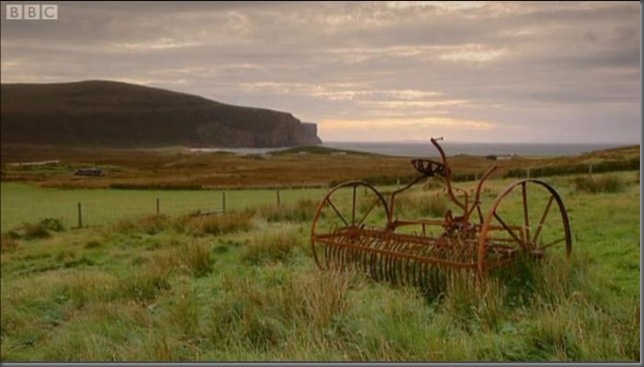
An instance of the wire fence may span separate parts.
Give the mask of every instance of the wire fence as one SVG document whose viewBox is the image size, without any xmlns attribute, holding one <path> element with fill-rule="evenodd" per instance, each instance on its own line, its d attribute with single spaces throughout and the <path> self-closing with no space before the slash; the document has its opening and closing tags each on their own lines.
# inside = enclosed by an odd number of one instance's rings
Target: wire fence
<svg viewBox="0 0 644 367">
<path fill-rule="evenodd" d="M 46 218 L 59 219 L 66 228 L 95 226 L 113 223 L 123 220 L 129 220 L 151 215 L 163 215 L 178 216 L 194 214 L 212 214 L 271 205 L 283 206 L 295 204 L 300 200 L 321 200 L 327 188 L 240 190 L 160 191 L 117 190 L 54 190 L 32 189 L 34 192 L 9 193 L 3 188 L 1 232 L 5 232 L 26 223 L 34 223 Z"/>
<path fill-rule="evenodd" d="M 45 189 L 23 184 L 3 182 L 1 186 L 2 192 L 0 229 L 3 233 L 26 223 L 34 223 L 46 218 L 59 219 L 66 228 L 94 226 L 114 223 L 120 220 L 129 220 L 155 214 L 175 216 L 194 214 L 216 213 L 270 205 L 291 205 L 304 198 L 317 202 L 322 199 L 328 187 L 306 188 L 199 190 L 147 190 L 103 189 L 83 189 L 67 190 Z M 593 174 L 608 172 L 618 168 L 622 171 L 639 170 L 639 159 L 630 161 L 626 164 L 596 165 L 591 164 L 579 165 L 573 174 Z M 527 168 L 510 172 L 504 179 L 558 175 L 559 171 L 551 172 L 543 168 L 531 169 Z M 370 183 L 383 188 L 397 187 L 408 180 L 399 177 L 392 182 L 380 182 L 376 180 Z M 472 174 L 466 183 L 474 184 L 482 175 Z M 493 186 L 489 180 L 485 187 Z"/>
</svg>

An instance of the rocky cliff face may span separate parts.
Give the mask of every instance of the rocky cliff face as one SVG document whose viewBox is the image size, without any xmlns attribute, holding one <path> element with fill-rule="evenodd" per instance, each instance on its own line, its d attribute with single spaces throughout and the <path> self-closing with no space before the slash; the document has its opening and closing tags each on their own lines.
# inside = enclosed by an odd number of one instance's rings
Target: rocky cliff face
<svg viewBox="0 0 644 367">
<path fill-rule="evenodd" d="M 303 122 L 300 126 L 298 135 L 297 140 L 302 142 L 302 144 L 312 145 L 321 144 L 322 142 L 317 134 L 317 124 L 309 122 Z"/>
<path fill-rule="evenodd" d="M 178 145 L 198 147 L 274 147 L 319 144 L 316 124 L 304 123 L 288 113 L 269 110 L 228 105 L 186 94 L 122 83 L 99 81 L 52 84 L 2 84 L 0 111 L 1 143 L 91 146 L 95 145 L 139 147 Z"/>
</svg>

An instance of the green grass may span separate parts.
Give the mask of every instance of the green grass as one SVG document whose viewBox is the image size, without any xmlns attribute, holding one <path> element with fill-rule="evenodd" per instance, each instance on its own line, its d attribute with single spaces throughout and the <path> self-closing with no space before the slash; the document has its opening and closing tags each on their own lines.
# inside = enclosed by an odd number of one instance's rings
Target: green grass
<svg viewBox="0 0 644 367">
<path fill-rule="evenodd" d="M 186 191 L 124 190 L 94 189 L 64 190 L 46 189 L 24 184 L 1 182 L 0 187 L 2 199 L 0 205 L 1 223 L 0 227 L 2 232 L 13 229 L 24 223 L 33 223 L 45 218 L 59 218 L 68 229 L 78 225 L 78 203 L 81 202 L 82 214 L 82 225 L 87 226 L 103 225 L 125 219 L 131 219 L 146 215 L 156 214 L 156 198 L 160 199 L 160 213 L 167 215 L 181 215 L 198 212 L 214 212 L 223 210 L 223 191 L 218 190 Z M 277 201 L 276 190 L 225 190 L 226 210 L 237 210 L 265 205 L 274 205 Z M 319 199 L 323 194 L 325 189 L 279 189 L 281 203 L 288 205 L 303 199 Z"/>
<path fill-rule="evenodd" d="M 450 279 L 441 298 L 427 298 L 416 290 L 375 282 L 360 274 L 318 271 L 310 254 L 310 213 L 315 207 L 305 199 L 320 201 L 324 192 L 312 190 L 291 199 L 282 192 L 282 208 L 259 202 L 260 192 L 274 200 L 274 192 L 255 190 L 234 192 L 248 197 L 254 208 L 210 216 L 190 216 L 179 213 L 156 216 L 148 211 L 104 226 L 73 230 L 67 225 L 57 232 L 53 221 L 41 222 L 34 209 L 23 221 L 48 228 L 50 237 L 26 239 L 20 231 L 3 234 L 0 285 L 0 357 L 1 361 L 458 361 L 639 361 L 640 346 L 640 303 L 639 180 L 631 173 L 618 173 L 624 190 L 614 193 L 593 193 L 577 190 L 574 176 L 562 176 L 551 180 L 562 196 L 570 216 L 573 238 L 573 257 L 569 263 L 559 256 L 552 256 L 538 265 L 530 261 L 489 276 L 481 288 L 464 274 Z M 109 190 L 49 191 L 21 185 L 3 184 L 3 219 L 11 212 L 4 193 L 34 195 L 35 200 L 63 200 L 56 195 L 91 194 L 113 201 L 114 208 L 149 192 L 137 191 L 119 199 Z M 434 200 L 435 190 L 418 190 L 401 209 L 401 215 L 436 215 L 444 209 Z M 513 180 L 491 180 L 482 198 L 486 209 L 499 191 Z M 195 205 L 204 199 L 201 192 L 168 192 Z M 516 202 L 510 199 L 506 214 L 511 218 L 518 217 Z M 529 190 L 530 200 L 539 200 L 541 193 Z M 339 202 L 350 200 L 343 192 Z M 49 213 L 42 218 L 57 218 Z M 416 202 L 426 209 L 414 208 Z"/>
<path fill-rule="evenodd" d="M 579 191 L 591 193 L 601 193 L 599 192 L 613 193 L 622 192 L 625 188 L 625 184 L 619 176 L 615 175 L 604 175 L 599 178 L 594 178 L 591 176 L 580 176 L 575 179 L 575 188 Z"/>
</svg>

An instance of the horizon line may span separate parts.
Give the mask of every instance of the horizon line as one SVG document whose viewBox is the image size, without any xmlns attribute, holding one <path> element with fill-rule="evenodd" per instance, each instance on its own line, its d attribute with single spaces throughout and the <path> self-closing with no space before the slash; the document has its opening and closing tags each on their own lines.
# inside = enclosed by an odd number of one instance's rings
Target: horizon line
<svg viewBox="0 0 644 367">
<path fill-rule="evenodd" d="M 516 141 L 508 142 L 510 141 L 500 142 L 477 141 L 447 140 L 443 140 L 440 144 L 449 144 L 453 143 L 460 144 L 545 144 L 568 145 L 641 145 L 641 142 L 557 142 L 535 141 Z M 368 141 L 346 140 L 323 140 L 321 144 L 332 143 L 350 143 L 365 144 L 378 143 L 401 144 L 406 144 L 429 143 L 429 139 L 425 140 L 378 140 Z"/>
</svg>

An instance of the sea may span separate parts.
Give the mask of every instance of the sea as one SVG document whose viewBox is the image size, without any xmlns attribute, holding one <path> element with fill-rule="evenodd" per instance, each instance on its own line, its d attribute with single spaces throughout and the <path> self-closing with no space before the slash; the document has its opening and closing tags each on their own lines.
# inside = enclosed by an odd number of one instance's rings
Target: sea
<svg viewBox="0 0 644 367">
<path fill-rule="evenodd" d="M 472 143 L 450 142 L 439 142 L 448 156 L 461 155 L 483 156 L 492 155 L 502 156 L 506 155 L 529 156 L 574 156 L 594 151 L 615 148 L 634 144 L 581 143 L 559 144 L 547 143 Z M 438 152 L 430 142 L 327 142 L 319 145 L 319 146 L 337 149 L 348 150 L 395 156 L 416 157 L 437 156 Z M 276 151 L 286 150 L 293 147 L 283 147 L 281 148 L 237 148 L 233 149 L 221 148 L 197 148 L 191 150 L 212 152 L 221 151 L 239 154 L 264 154 Z"/>
</svg>

